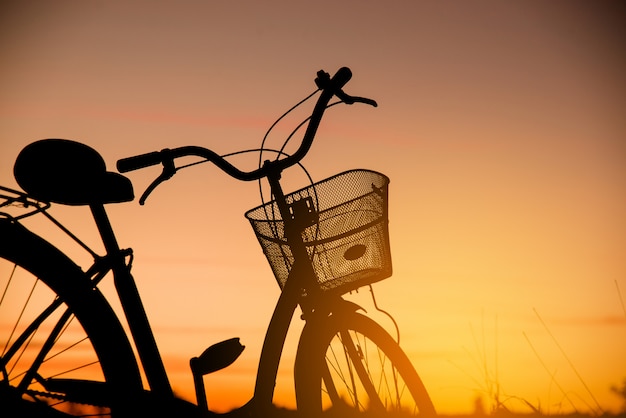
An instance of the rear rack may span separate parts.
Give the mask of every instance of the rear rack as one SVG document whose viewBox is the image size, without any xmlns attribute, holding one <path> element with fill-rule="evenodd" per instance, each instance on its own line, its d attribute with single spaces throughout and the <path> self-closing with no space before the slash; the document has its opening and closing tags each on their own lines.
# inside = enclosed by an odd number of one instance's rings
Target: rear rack
<svg viewBox="0 0 626 418">
<path fill-rule="evenodd" d="M 0 218 L 7 218 L 13 220 L 18 220 L 43 212 L 50 207 L 50 203 L 37 200 L 30 197 L 25 193 L 1 186 L 0 187 Z"/>
</svg>

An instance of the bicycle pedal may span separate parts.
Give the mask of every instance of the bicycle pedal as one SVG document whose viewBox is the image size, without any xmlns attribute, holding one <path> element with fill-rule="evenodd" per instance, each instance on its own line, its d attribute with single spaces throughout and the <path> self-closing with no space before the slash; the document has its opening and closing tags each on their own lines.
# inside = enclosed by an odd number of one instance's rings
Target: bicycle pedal
<svg viewBox="0 0 626 418">
<path fill-rule="evenodd" d="M 206 349 L 199 357 L 195 357 L 190 360 L 190 366 L 194 375 L 198 375 L 202 376 L 222 369 L 230 365 L 238 358 L 245 348 L 240 342 L 240 338 L 233 338 L 215 344 Z"/>
<path fill-rule="evenodd" d="M 198 406 L 203 410 L 208 411 L 208 405 L 204 385 L 203 376 L 224 368 L 233 363 L 243 351 L 245 347 L 240 342 L 240 338 L 233 338 L 215 344 L 206 349 L 199 357 L 194 357 L 190 359 L 190 365 L 193 377 Z"/>
</svg>

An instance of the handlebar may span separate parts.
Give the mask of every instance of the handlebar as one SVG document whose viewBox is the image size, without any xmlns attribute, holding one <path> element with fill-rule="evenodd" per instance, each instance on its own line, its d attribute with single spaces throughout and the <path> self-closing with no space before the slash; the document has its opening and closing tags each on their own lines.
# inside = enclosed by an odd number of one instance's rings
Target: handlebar
<svg viewBox="0 0 626 418">
<path fill-rule="evenodd" d="M 224 158 L 213 151 L 199 146 L 184 146 L 178 148 L 162 150 L 139 155 L 118 160 L 117 165 L 117 170 L 123 173 L 171 161 L 177 158 L 188 156 L 196 156 L 201 157 L 213 163 L 229 175 L 236 179 L 246 181 L 256 180 L 260 178 L 264 177 L 264 169 L 262 168 L 247 172 L 240 170 L 229 162 Z"/>
<path fill-rule="evenodd" d="M 257 180 L 267 176 L 271 172 L 280 172 L 300 162 L 308 152 L 311 146 L 325 110 L 334 95 L 346 104 L 363 103 L 376 107 L 377 103 L 373 100 L 361 97 L 351 96 L 345 93 L 342 89 L 352 76 L 351 69 L 342 66 L 331 79 L 329 74 L 323 71 L 318 72 L 315 82 L 321 92 L 312 113 L 301 144 L 295 153 L 285 158 L 269 162 L 259 168 L 252 171 L 242 171 L 211 150 L 197 146 L 186 146 L 173 149 L 167 149 L 147 153 L 122 159 L 117 162 L 117 170 L 123 173 L 163 163 L 164 171 L 143 196 L 142 200 L 162 181 L 169 179 L 175 172 L 173 160 L 180 157 L 189 156 L 196 156 L 204 158 L 217 166 L 235 179 L 246 181 Z"/>
</svg>

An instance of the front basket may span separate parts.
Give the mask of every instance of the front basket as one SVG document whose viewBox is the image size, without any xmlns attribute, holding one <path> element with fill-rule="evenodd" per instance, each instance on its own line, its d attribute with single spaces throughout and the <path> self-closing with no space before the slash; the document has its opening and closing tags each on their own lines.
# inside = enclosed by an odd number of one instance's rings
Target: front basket
<svg viewBox="0 0 626 418">
<path fill-rule="evenodd" d="M 288 204 L 295 210 L 299 202 L 305 204 L 315 221 L 303 229 L 302 236 L 313 266 L 320 288 L 325 291 L 334 291 L 345 293 L 354 289 L 390 277 L 392 270 L 388 231 L 388 178 L 381 173 L 359 169 L 341 173 L 284 196 Z M 284 286 L 294 261 L 293 255 L 285 237 L 284 224 L 275 200 L 248 211 L 245 215 L 251 224 L 280 286 Z"/>
</svg>

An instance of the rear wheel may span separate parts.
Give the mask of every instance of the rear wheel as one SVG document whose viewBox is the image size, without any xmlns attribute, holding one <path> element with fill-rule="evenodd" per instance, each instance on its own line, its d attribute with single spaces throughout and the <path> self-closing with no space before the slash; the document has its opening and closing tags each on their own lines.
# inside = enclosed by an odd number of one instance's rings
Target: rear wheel
<svg viewBox="0 0 626 418">
<path fill-rule="evenodd" d="M 0 219 L 0 410 L 10 416 L 56 416 L 60 413 L 81 416 L 93 414 L 108 415 L 117 411 L 116 406 L 126 404 L 142 390 L 140 374 L 130 345 L 116 316 L 102 294 L 90 284 L 90 279 L 73 262 L 51 245 L 18 224 Z"/>
<path fill-rule="evenodd" d="M 353 312 L 332 316 L 321 323 L 304 329 L 296 360 L 296 392 L 298 409 L 313 416 L 326 410 L 326 415 L 349 416 L 435 416 L 434 407 L 422 382 L 407 356 L 392 337 L 378 324 L 366 316 Z"/>
</svg>

